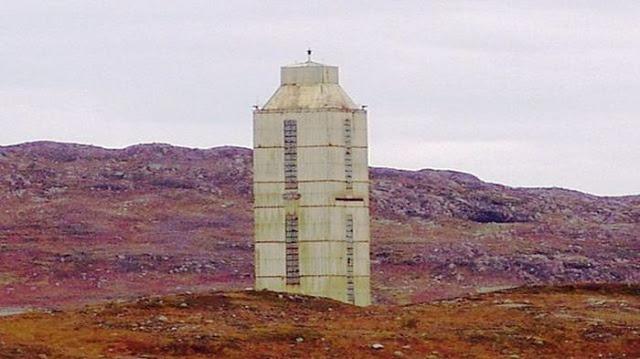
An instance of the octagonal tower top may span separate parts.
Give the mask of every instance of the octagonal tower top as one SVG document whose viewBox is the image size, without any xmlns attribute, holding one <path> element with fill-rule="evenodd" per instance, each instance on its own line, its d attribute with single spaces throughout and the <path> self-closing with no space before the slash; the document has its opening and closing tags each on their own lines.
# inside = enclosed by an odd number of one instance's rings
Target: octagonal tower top
<svg viewBox="0 0 640 359">
<path fill-rule="evenodd" d="M 281 85 L 312 85 L 322 83 L 338 84 L 338 67 L 326 65 L 309 60 L 303 63 L 295 64 L 281 67 Z"/>
<path fill-rule="evenodd" d="M 259 110 L 266 111 L 297 110 L 324 109 L 359 110 L 359 108 L 339 85 L 338 67 L 323 64 L 312 61 L 310 57 L 310 51 L 308 51 L 309 58 L 304 62 L 281 67 L 281 83 L 279 88 L 264 106 Z"/>
</svg>

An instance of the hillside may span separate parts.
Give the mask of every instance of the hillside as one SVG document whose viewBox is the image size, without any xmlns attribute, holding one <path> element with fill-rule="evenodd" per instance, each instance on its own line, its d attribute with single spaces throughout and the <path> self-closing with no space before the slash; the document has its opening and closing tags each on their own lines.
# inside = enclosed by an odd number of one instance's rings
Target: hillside
<svg viewBox="0 0 640 359">
<path fill-rule="evenodd" d="M 242 148 L 222 147 L 203 150 L 153 144 L 117 149 L 47 142 L 38 142 L 0 148 L 0 307 L 33 306 L 41 307 L 62 306 L 137 295 L 220 289 L 241 289 L 252 285 L 251 150 Z M 372 283 L 377 303 L 410 303 L 527 284 L 555 284 L 585 282 L 640 283 L 640 197 L 599 197 L 562 189 L 523 189 L 490 184 L 464 173 L 430 170 L 412 171 L 372 168 Z"/>
<path fill-rule="evenodd" d="M 191 357 L 196 358 L 228 357 L 233 358 L 472 358 L 635 358 L 640 356 L 640 288 L 618 286 L 588 287 L 530 288 L 472 296 L 468 298 L 404 306 L 376 306 L 361 308 L 325 299 L 263 292 L 213 292 L 162 297 L 144 297 L 133 301 L 95 305 L 74 311 L 26 314 L 0 319 L 0 357 L 60 358 L 110 357 L 129 358 Z"/>
</svg>

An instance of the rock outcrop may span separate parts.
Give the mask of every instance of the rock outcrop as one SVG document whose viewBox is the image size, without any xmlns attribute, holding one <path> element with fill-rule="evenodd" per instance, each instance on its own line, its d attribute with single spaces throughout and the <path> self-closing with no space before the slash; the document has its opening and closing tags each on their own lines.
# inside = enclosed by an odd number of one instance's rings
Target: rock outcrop
<svg viewBox="0 0 640 359">
<path fill-rule="evenodd" d="M 207 289 L 244 288 L 252 284 L 253 266 L 251 192 L 251 149 L 224 147 L 201 150 L 158 144 L 137 145 L 122 149 L 107 149 L 91 146 L 45 142 L 0 147 L 0 306 L 59 305 L 141 294 Z M 372 167 L 372 279 L 377 302 L 413 302 L 520 285 L 589 282 L 640 283 L 640 196 L 600 197 L 563 189 L 513 188 L 484 182 L 469 174 L 435 170 L 407 171 Z"/>
</svg>

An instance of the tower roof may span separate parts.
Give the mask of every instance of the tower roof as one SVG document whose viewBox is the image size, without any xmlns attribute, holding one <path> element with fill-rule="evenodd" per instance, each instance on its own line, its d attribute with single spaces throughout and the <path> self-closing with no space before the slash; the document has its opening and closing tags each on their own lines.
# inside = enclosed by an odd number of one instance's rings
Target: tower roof
<svg viewBox="0 0 640 359">
<path fill-rule="evenodd" d="M 281 85 L 268 102 L 263 106 L 262 110 L 285 110 L 308 109 L 357 109 L 359 108 L 339 85 L 338 67 L 314 62 L 310 58 L 305 62 L 299 63 L 281 67 Z"/>
<path fill-rule="evenodd" d="M 308 61 L 296 63 L 285 66 L 286 67 L 305 67 L 324 66 L 330 66 L 328 65 L 327 65 L 309 60 L 306 60 Z"/>
</svg>

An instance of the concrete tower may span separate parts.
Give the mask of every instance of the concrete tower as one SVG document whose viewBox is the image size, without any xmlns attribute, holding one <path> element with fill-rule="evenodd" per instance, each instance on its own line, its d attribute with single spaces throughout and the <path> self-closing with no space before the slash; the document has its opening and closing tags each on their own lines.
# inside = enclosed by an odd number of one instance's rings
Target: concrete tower
<svg viewBox="0 0 640 359">
<path fill-rule="evenodd" d="M 254 191 L 256 288 L 326 297 L 358 305 L 370 305 L 369 212 L 369 191 L 366 111 L 355 104 L 338 84 L 338 68 L 313 62 L 309 58 L 308 62 L 281 67 L 281 85 L 264 107 L 254 110 Z"/>
</svg>

